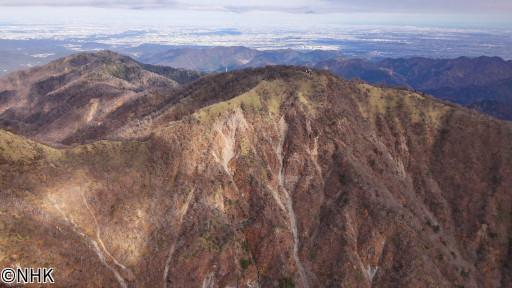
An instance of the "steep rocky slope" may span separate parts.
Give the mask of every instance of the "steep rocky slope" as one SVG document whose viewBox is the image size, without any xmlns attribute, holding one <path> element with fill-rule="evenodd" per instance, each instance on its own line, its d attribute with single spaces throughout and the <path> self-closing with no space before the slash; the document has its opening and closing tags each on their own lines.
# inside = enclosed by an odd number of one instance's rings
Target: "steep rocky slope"
<svg viewBox="0 0 512 288">
<path fill-rule="evenodd" d="M 129 122 L 109 135 L 116 139 L 61 149 L 51 148 L 0 130 L 0 266 L 53 266 L 58 287 L 431 287 L 510 287 L 512 271 L 512 149 L 512 125 L 405 90 L 378 88 L 359 82 L 342 80 L 328 73 L 298 68 L 275 67 L 207 76 L 188 86 L 174 102 L 158 107 L 150 118 Z"/>
<path fill-rule="evenodd" d="M 99 125 L 113 112 L 134 101 L 153 102 L 163 100 L 162 94 L 168 94 L 178 86 L 196 79 L 201 75 L 197 73 L 165 67 L 142 65 L 127 57 L 107 51 L 102 52 L 78 54 L 54 61 L 47 65 L 12 74 L 0 80 L 0 121 L 2 126 L 18 133 L 51 143 L 58 143 L 75 134 L 82 129 Z"/>
</svg>

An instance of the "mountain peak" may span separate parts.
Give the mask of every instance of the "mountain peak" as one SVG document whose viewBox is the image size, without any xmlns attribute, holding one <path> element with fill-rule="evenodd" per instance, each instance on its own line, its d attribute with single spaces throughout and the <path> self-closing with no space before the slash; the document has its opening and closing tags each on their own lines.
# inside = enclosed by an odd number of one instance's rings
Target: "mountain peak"
<svg viewBox="0 0 512 288">
<path fill-rule="evenodd" d="M 59 142 L 80 130 L 86 127 L 100 125 L 110 114 L 127 104 L 142 98 L 148 98 L 143 101 L 155 101 L 184 83 L 197 79 L 201 74 L 188 71 L 141 64 L 128 57 L 109 51 L 101 51 L 93 53 L 81 53 L 60 59 L 43 66 L 12 74 L 0 80 L 0 92 L 2 96 L 0 103 L 0 120 L 4 121 L 4 126 L 25 135 L 31 136 L 41 141 L 53 143 Z"/>
<path fill-rule="evenodd" d="M 408 90 L 372 86 L 360 81 L 346 81 L 326 72 L 302 68 L 277 66 L 210 75 L 179 88 L 135 98 L 131 101 L 122 101 L 140 94 L 130 92 L 90 98 L 90 89 L 80 89 L 64 101 L 74 109 L 73 117 L 51 118 L 61 110 L 51 109 L 20 120 L 28 125 L 35 121 L 33 138 L 41 137 L 41 131 L 67 139 L 75 146 L 62 149 L 52 148 L 0 130 L 0 226 L 3 254 L 0 265 L 8 268 L 20 262 L 35 266 L 50 265 L 59 275 L 59 285 L 70 287 L 90 285 L 100 287 L 199 287 L 204 286 L 235 287 L 241 283 L 264 287 L 369 287 L 376 284 L 385 287 L 421 287 L 428 283 L 436 287 L 477 287 L 489 282 L 494 286 L 510 282 L 510 223 L 511 207 L 512 125 Z M 47 108 L 58 92 L 33 95 Z M 68 134 L 61 127 L 80 126 Z M 119 107 L 106 114 L 102 110 L 113 107 L 120 102 Z M 83 106 L 73 99 L 88 99 Z"/>
</svg>

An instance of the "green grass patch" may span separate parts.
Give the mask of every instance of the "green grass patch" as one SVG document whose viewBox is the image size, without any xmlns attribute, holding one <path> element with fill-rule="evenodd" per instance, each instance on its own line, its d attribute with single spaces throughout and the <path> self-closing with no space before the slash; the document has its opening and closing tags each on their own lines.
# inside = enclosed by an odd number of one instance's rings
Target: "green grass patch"
<svg viewBox="0 0 512 288">
<path fill-rule="evenodd" d="M 240 265 L 243 270 L 247 270 L 249 267 L 251 263 L 250 260 L 243 258 L 245 259 L 240 259 Z"/>
</svg>

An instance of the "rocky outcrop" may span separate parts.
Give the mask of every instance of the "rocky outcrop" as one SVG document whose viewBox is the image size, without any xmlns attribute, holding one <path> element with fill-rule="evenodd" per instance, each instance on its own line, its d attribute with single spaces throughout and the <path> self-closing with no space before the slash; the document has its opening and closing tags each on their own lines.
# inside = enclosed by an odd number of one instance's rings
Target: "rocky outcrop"
<svg viewBox="0 0 512 288">
<path fill-rule="evenodd" d="M 181 91 L 173 102 L 154 107 L 150 119 L 128 121 L 108 135 L 114 139 L 60 149 L 52 148 L 4 131 L 0 131 L 0 266 L 53 266 L 58 287 L 469 287 L 507 287 L 511 281 L 511 252 L 512 172 L 512 125 L 405 90 L 375 87 L 359 82 L 342 80 L 328 73 L 301 68 L 273 67 L 206 76 Z"/>
</svg>

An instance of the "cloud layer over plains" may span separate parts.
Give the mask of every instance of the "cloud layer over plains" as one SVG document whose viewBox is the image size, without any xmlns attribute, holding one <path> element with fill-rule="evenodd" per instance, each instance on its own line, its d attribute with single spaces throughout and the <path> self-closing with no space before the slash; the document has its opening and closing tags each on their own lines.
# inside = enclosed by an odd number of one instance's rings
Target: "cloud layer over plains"
<svg viewBox="0 0 512 288">
<path fill-rule="evenodd" d="M 300 0 L 279 1 L 271 0 L 250 0 L 246 1 L 224 0 L 192 0 L 188 1 L 180 0 L 93 0 L 0 0 L 0 6 L 77 6 L 108 7 L 142 9 L 165 8 L 175 9 L 208 10 L 213 11 L 217 10 L 239 12 L 258 10 L 267 10 L 283 12 L 310 13 L 328 13 L 335 12 L 339 13 L 362 12 L 382 13 L 397 12 L 432 13 L 454 14 L 461 13 L 469 14 L 492 13 L 501 14 L 512 13 L 512 1 L 508 0 L 431 0 L 427 1 L 421 0 L 397 0 L 393 1 L 371 0 L 318 0 L 314 1 Z"/>
</svg>

